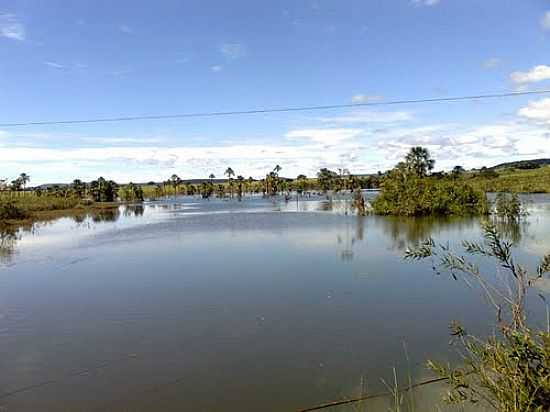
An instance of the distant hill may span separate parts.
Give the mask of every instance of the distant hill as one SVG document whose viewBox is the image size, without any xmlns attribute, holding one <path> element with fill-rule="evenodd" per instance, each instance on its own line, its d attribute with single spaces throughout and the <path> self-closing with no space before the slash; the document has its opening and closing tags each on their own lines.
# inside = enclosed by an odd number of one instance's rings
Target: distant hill
<svg viewBox="0 0 550 412">
<path fill-rule="evenodd" d="M 524 169 L 530 169 L 537 168 L 543 166 L 550 165 L 550 159 L 534 159 L 530 160 L 525 160 L 510 162 L 502 163 L 495 166 L 488 168 L 494 170 L 511 168 Z"/>
</svg>

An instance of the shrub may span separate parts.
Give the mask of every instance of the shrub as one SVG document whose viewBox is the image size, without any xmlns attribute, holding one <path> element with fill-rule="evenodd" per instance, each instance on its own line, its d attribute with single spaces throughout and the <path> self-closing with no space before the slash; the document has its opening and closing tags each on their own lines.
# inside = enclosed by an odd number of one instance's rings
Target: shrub
<svg viewBox="0 0 550 412">
<path fill-rule="evenodd" d="M 420 259 L 433 258 L 433 268 L 438 274 L 442 270 L 448 270 L 455 280 L 462 276 L 466 282 L 474 281 L 481 287 L 490 303 L 494 306 L 497 318 L 498 334 L 484 340 L 470 335 L 456 322 L 451 324 L 451 334 L 461 343 L 463 364 L 455 368 L 431 362 L 427 363 L 429 367 L 448 382 L 450 389 L 445 400 L 453 404 L 480 403 L 498 412 L 541 412 L 550 410 L 550 331 L 537 331 L 528 327 L 525 312 L 525 298 L 529 288 L 550 271 L 550 253 L 543 258 L 534 274 L 529 274 L 526 269 L 515 263 L 512 253 L 512 244 L 503 240 L 494 223 L 487 222 L 483 225 L 484 243 L 462 242 L 466 253 L 496 260 L 505 276 L 502 283 L 482 275 L 478 266 L 465 258 L 450 251 L 447 245 L 437 245 L 430 239 L 417 249 L 407 251 L 406 258 Z"/>
<path fill-rule="evenodd" d="M 498 193 L 496 199 L 495 204 L 495 208 L 496 214 L 499 218 L 510 221 L 516 221 L 527 214 L 522 205 L 518 195 L 515 193 Z"/>
<path fill-rule="evenodd" d="M 21 219 L 27 217 L 27 213 L 24 209 L 17 205 L 15 201 L 10 199 L 0 199 L 0 220 Z"/>
<path fill-rule="evenodd" d="M 402 169 L 396 168 L 391 171 L 382 183 L 382 189 L 380 195 L 371 203 L 374 213 L 384 215 L 401 215 L 410 216 L 433 215 L 453 215 L 486 214 L 488 210 L 488 204 L 484 193 L 475 189 L 470 185 L 463 181 L 444 179 L 421 178 Z"/>
</svg>

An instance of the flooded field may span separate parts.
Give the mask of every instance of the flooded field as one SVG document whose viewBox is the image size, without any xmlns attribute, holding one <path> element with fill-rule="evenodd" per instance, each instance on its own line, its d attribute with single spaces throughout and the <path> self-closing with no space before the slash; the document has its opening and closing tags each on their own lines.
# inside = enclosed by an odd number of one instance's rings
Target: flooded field
<svg viewBox="0 0 550 412">
<path fill-rule="evenodd" d="M 429 263 L 406 263 L 402 257 L 406 247 L 429 237 L 459 246 L 460 241 L 480 239 L 479 218 L 433 219 L 408 219 L 373 216 L 361 217 L 351 215 L 347 201 L 316 198 L 285 202 L 253 198 L 238 202 L 184 197 L 105 211 L 100 214 L 76 216 L 20 229 L 2 231 L 0 267 L 0 411 L 292 411 L 356 393 L 365 386 L 372 391 L 386 388 L 380 379 L 392 380 L 394 367 L 403 383 L 409 373 L 415 380 L 427 377 L 426 359 L 453 359 L 454 349 L 449 346 L 448 322 L 457 319 L 475 333 L 490 334 L 494 316 L 478 291 L 448 276 L 434 274 Z M 550 196 L 534 195 L 525 198 L 530 213 L 525 222 L 507 231 L 516 244 L 518 260 L 533 268 L 537 258 L 550 250 Z M 529 305 L 535 321 L 544 321 L 540 300 L 532 298 Z M 543 283 L 538 291 L 547 296 L 550 289 Z M 485 270 L 494 272 L 496 266 L 486 263 Z"/>
</svg>

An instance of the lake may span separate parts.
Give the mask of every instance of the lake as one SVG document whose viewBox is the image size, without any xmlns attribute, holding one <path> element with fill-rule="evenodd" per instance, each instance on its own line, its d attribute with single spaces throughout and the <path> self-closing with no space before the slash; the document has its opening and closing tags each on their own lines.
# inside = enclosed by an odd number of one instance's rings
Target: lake
<svg viewBox="0 0 550 412">
<path fill-rule="evenodd" d="M 406 247 L 430 236 L 455 246 L 463 239 L 479 240 L 479 218 L 413 219 L 353 215 L 346 200 L 329 201 L 318 196 L 289 202 L 250 197 L 241 202 L 183 197 L 105 211 L 99 214 L 68 217 L 11 232 L 4 231 L 0 251 L 0 411 L 293 411 L 367 390 L 385 390 L 382 380 L 392 383 L 394 367 L 403 385 L 409 375 L 416 381 L 430 376 L 424 365 L 427 359 L 454 359 L 455 349 L 449 345 L 448 323 L 459 319 L 471 332 L 491 333 L 494 316 L 479 291 L 445 274 L 435 275 L 429 262 L 407 263 L 402 257 Z M 538 257 L 550 250 L 550 195 L 525 195 L 530 213 L 525 222 L 508 233 L 516 241 L 518 259 L 533 269 Z M 536 322 L 545 322 L 539 298 L 531 298 L 529 309 Z M 418 394 L 419 401 L 434 406 L 434 393 Z M 550 287 L 543 283 L 538 292 L 548 296 Z M 494 273 L 495 264 L 485 263 L 482 268 Z M 386 410 L 381 401 L 369 410 Z"/>
</svg>

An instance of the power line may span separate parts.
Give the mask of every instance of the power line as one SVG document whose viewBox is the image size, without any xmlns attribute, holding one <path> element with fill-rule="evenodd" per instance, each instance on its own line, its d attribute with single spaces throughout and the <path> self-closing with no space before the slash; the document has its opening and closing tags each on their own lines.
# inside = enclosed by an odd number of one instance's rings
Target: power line
<svg viewBox="0 0 550 412">
<path fill-rule="evenodd" d="M 93 123 L 122 122 L 127 121 L 180 119 L 189 118 L 212 117 L 274 113 L 309 111 L 342 109 L 375 106 L 385 106 L 409 104 L 424 103 L 468 101 L 534 95 L 549 94 L 550 90 L 537 90 L 533 91 L 523 91 L 503 93 L 484 94 L 461 96 L 433 98 L 409 99 L 372 102 L 309 106 L 274 108 L 270 108 L 236 111 L 202 112 L 162 115 L 152 115 L 98 118 L 68 120 L 46 121 L 34 121 L 14 123 L 0 123 L 0 127 L 9 127 L 53 125 L 63 125 Z"/>
</svg>

